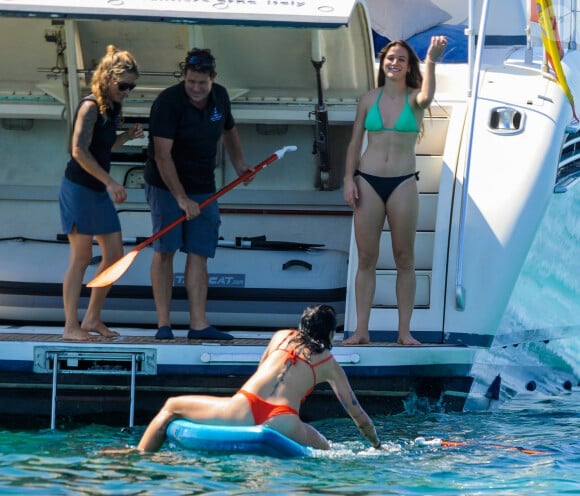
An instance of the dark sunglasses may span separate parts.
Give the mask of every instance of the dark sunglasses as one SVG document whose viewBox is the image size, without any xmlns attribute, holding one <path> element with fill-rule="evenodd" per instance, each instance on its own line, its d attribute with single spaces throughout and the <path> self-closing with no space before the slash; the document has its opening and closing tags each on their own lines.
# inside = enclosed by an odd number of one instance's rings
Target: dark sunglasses
<svg viewBox="0 0 580 496">
<path fill-rule="evenodd" d="M 128 91 L 126 90 L 132 91 L 136 86 L 137 85 L 133 83 L 121 82 L 116 82 L 116 84 L 119 90 L 122 91 Z"/>
<path fill-rule="evenodd" d="M 202 69 L 208 69 L 215 70 L 215 60 L 204 56 L 192 55 L 186 61 L 186 66 L 198 67 Z"/>
</svg>

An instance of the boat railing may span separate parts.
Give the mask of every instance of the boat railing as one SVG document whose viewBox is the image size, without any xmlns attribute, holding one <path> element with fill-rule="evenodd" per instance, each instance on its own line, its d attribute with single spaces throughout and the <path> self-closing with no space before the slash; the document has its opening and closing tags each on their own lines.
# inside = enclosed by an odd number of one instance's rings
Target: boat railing
<svg viewBox="0 0 580 496">
<path fill-rule="evenodd" d="M 470 87 L 469 94 L 471 101 L 469 108 L 468 119 L 468 144 L 466 148 L 466 161 L 463 178 L 463 183 L 460 210 L 457 253 L 457 264 L 455 290 L 456 306 L 459 310 L 465 309 L 465 289 L 463 285 L 463 274 L 466 218 L 466 214 L 469 190 L 469 180 L 471 159 L 473 140 L 473 134 L 476 105 L 479 88 L 479 76 L 480 72 L 482 51 L 485 43 L 485 36 L 480 35 L 478 39 L 475 54 L 475 60 L 470 56 L 469 62 L 471 82 L 473 81 Z M 486 32 L 486 28 L 489 0 L 484 0 L 480 20 L 479 33 L 482 34 Z M 473 7 L 474 1 L 470 0 L 469 9 L 469 21 L 470 39 L 472 35 L 472 26 L 474 10 Z"/>
</svg>

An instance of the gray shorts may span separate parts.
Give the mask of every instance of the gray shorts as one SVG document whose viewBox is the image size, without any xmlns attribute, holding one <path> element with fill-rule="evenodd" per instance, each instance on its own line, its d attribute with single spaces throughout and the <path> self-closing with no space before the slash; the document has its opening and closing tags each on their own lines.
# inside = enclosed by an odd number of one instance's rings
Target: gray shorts
<svg viewBox="0 0 580 496">
<path fill-rule="evenodd" d="M 199 216 L 189 221 L 184 221 L 153 242 L 153 249 L 158 252 L 174 252 L 178 250 L 187 253 L 213 258 L 215 254 L 219 236 L 219 228 L 221 223 L 217 201 L 213 201 L 203 208 Z M 156 233 L 184 214 L 171 193 L 167 190 L 145 183 L 145 195 L 151 211 L 153 233 Z M 202 202 L 211 196 L 211 194 L 189 194 L 189 198 L 198 203 Z"/>
<path fill-rule="evenodd" d="M 108 234 L 121 231 L 119 219 L 114 203 L 107 191 L 99 192 L 73 182 L 65 177 L 61 182 L 59 197 L 61 223 L 64 234 L 69 234 L 75 226 L 79 234 L 92 235 Z"/>
</svg>

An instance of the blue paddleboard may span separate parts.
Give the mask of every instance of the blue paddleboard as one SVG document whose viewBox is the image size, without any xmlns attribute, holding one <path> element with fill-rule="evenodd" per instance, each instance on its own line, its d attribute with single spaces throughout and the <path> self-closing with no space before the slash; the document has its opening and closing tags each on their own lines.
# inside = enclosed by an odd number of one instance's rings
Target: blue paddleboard
<svg viewBox="0 0 580 496">
<path fill-rule="evenodd" d="M 187 420 L 180 419 L 171 422 L 166 431 L 168 439 L 184 449 L 229 452 L 243 452 L 283 458 L 312 456 L 312 448 L 304 446 L 266 426 L 225 426 L 195 423 Z"/>
</svg>

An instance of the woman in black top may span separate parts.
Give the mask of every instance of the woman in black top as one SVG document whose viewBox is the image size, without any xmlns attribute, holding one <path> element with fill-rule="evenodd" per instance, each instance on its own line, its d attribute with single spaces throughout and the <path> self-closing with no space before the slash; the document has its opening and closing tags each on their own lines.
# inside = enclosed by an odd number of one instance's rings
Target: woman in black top
<svg viewBox="0 0 580 496">
<path fill-rule="evenodd" d="M 97 273 L 110 265 L 123 255 L 123 249 L 120 224 L 114 203 L 119 204 L 126 200 L 127 194 L 124 186 L 115 181 L 109 173 L 110 169 L 111 152 L 129 140 L 143 136 L 143 128 L 137 124 L 121 134 L 117 134 L 121 118 L 122 103 L 134 86 L 139 74 L 136 62 L 131 54 L 110 45 L 94 72 L 91 83 L 91 94 L 80 102 L 75 115 L 72 139 L 71 158 L 67 165 L 60 189 L 60 208 L 63 231 L 68 235 L 70 247 L 70 259 L 63 283 L 63 294 L 65 317 L 63 339 L 74 341 L 91 341 L 95 338 L 89 333 L 94 332 L 106 338 L 118 336 L 117 332 L 109 330 L 101 319 L 101 312 L 109 287 L 92 289 L 88 307 L 81 324 L 78 318 L 78 307 L 83 278 L 92 257 L 92 244 L 95 237 L 101 251 L 102 260 Z"/>
</svg>

